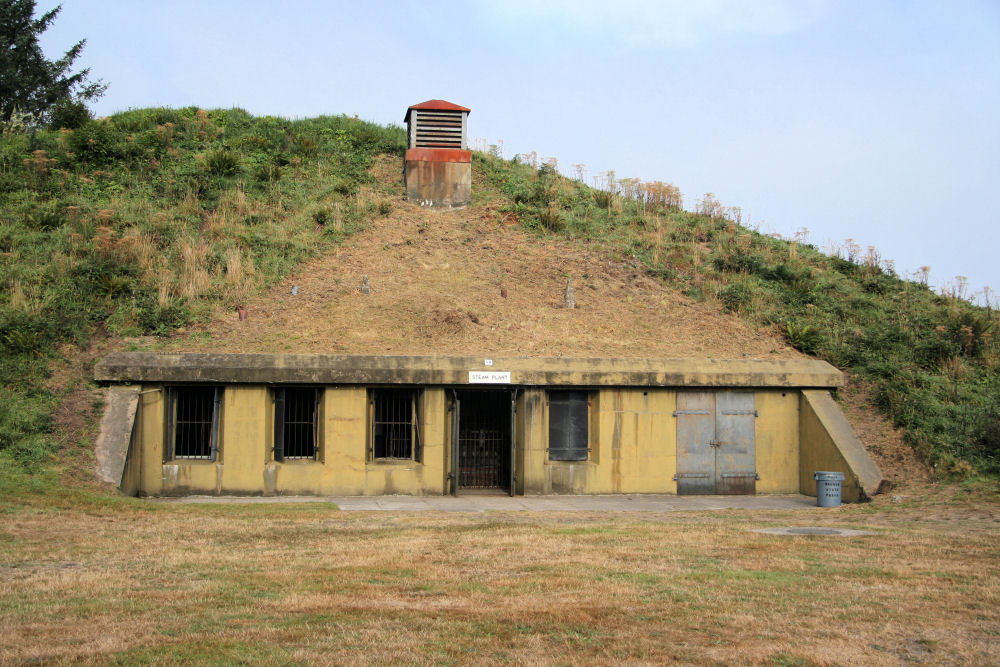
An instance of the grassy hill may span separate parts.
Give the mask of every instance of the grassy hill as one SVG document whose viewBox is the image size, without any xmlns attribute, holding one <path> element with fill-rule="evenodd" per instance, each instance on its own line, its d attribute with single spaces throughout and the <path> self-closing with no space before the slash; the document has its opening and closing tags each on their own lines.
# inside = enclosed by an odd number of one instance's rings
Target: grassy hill
<svg viewBox="0 0 1000 667">
<path fill-rule="evenodd" d="M 827 359 L 865 383 L 876 406 L 904 430 L 906 441 L 944 477 L 1000 475 L 1000 379 L 996 313 L 898 278 L 874 254 L 827 257 L 809 245 L 767 237 L 738 224 L 738 214 L 707 197 L 696 212 L 682 211 L 680 193 L 669 184 L 622 180 L 598 191 L 543 167 L 474 154 L 474 203 L 463 212 L 429 213 L 403 202 L 399 177 L 405 132 L 341 116 L 294 121 L 251 116 L 241 110 L 135 109 L 70 130 L 4 128 L 0 146 L 0 444 L 0 476 L 9 491 L 51 474 L 65 448 L 81 444 L 94 405 L 66 406 L 88 384 L 87 345 L 110 334 L 107 344 L 174 348 L 354 352 L 498 350 L 527 354 L 589 353 L 612 356 L 754 356 L 810 354 Z M 566 279 L 573 279 L 581 306 L 575 314 L 556 308 Z M 86 416 L 77 429 L 56 428 L 59 411 Z M 370 275 L 374 292 L 366 302 L 357 299 L 359 275 Z M 253 326 L 241 327 L 234 312 L 247 306 Z M 298 301 L 288 299 L 290 283 L 302 286 Z"/>
</svg>

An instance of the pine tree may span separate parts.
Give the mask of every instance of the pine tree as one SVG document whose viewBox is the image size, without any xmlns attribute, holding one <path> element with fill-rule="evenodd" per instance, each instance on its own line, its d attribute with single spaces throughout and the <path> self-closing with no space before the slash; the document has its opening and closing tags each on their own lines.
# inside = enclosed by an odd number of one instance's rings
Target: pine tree
<svg viewBox="0 0 1000 667">
<path fill-rule="evenodd" d="M 107 86 L 100 80 L 88 82 L 89 68 L 73 73 L 69 69 L 81 53 L 86 43 L 85 39 L 76 43 L 58 60 L 50 61 L 45 58 L 38 43 L 38 36 L 48 28 L 61 10 L 61 5 L 34 20 L 35 0 L 0 0 L 0 119 L 7 121 L 15 109 L 47 118 L 57 103 L 78 104 L 101 97 Z"/>
</svg>

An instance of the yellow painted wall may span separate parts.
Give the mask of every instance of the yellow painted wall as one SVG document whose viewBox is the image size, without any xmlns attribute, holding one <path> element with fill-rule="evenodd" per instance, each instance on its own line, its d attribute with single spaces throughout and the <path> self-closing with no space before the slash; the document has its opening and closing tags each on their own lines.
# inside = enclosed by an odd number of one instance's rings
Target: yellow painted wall
<svg viewBox="0 0 1000 667">
<path fill-rule="evenodd" d="M 221 409 L 217 461 L 183 460 L 164 461 L 165 415 L 165 390 L 147 385 L 140 397 L 136 444 L 131 451 L 136 460 L 138 492 L 147 495 L 225 494 L 249 495 L 253 494 L 318 495 L 441 494 L 446 489 L 445 429 L 447 416 L 444 389 L 427 389 L 422 392 L 419 410 L 423 442 L 422 461 L 368 461 L 368 392 L 364 387 L 327 387 L 320 406 L 319 460 L 275 462 L 273 458 L 273 402 L 270 390 L 262 385 L 233 385 L 225 388 Z"/>
<path fill-rule="evenodd" d="M 672 478 L 676 470 L 676 436 L 673 416 L 675 392 L 661 389 L 612 389 L 592 390 L 591 397 L 589 440 L 590 454 L 587 462 L 549 461 L 547 451 L 548 429 L 548 404 L 545 390 L 531 390 L 537 401 L 537 418 L 532 423 L 526 448 L 524 493 L 570 493 L 589 494 L 612 493 L 675 493 L 676 485 Z"/>
<path fill-rule="evenodd" d="M 274 478 L 275 493 L 287 495 L 313 494 L 318 495 L 379 495 L 396 494 L 419 495 L 439 495 L 445 492 L 445 417 L 447 413 L 444 389 L 426 389 L 422 393 L 419 405 L 420 430 L 423 444 L 421 461 L 370 461 L 368 457 L 368 390 L 363 387 L 326 387 L 321 408 L 320 461 L 298 461 L 274 462 L 272 453 L 267 466 Z"/>
<path fill-rule="evenodd" d="M 547 430 L 547 419 L 544 415 L 545 407 L 545 391 L 532 388 L 523 391 L 518 401 L 518 417 L 516 421 L 518 452 L 515 453 L 515 465 L 517 478 L 516 491 L 525 494 L 536 494 L 551 493 L 551 489 L 546 490 L 547 478 L 545 473 Z"/>
<path fill-rule="evenodd" d="M 222 414 L 219 426 L 219 447 L 217 459 L 219 474 L 215 492 L 245 495 L 250 494 L 259 494 L 263 492 L 263 469 L 269 456 L 268 433 L 273 407 L 271 398 L 266 387 L 257 385 L 239 385 L 225 387 L 222 403 Z"/>
<path fill-rule="evenodd" d="M 756 483 L 757 493 L 799 493 L 799 431 L 797 427 L 799 420 L 799 391 L 756 391 L 755 396 L 755 406 L 759 416 L 755 424 L 756 448 L 756 468 L 760 478 Z"/>
<path fill-rule="evenodd" d="M 156 385 L 146 385 L 140 395 L 135 437 L 128 464 L 140 493 L 151 495 L 207 494 L 327 495 L 438 494 L 449 493 L 451 414 L 444 388 L 423 389 L 419 409 L 423 447 L 421 461 L 369 461 L 369 418 L 368 389 L 356 386 L 325 387 L 320 408 L 319 461 L 273 461 L 273 401 L 270 389 L 262 385 L 232 385 L 225 388 L 219 428 L 218 461 L 163 461 L 165 429 L 164 391 Z M 526 387 L 518 396 L 515 429 L 515 492 L 527 494 L 572 493 L 676 493 L 676 449 L 675 389 L 608 388 L 591 391 L 590 458 L 585 462 L 548 461 L 548 410 L 546 390 Z M 815 415 L 802 413 L 800 390 L 760 390 L 754 395 L 759 416 L 755 423 L 759 493 L 811 492 L 811 469 L 838 469 L 836 448 L 832 449 Z"/>
<path fill-rule="evenodd" d="M 140 434 L 138 447 L 132 450 L 132 454 L 139 454 L 139 492 L 148 495 L 163 495 L 163 471 L 164 405 L 165 393 L 160 387 L 143 385 L 140 395 L 137 411 L 137 426 Z"/>
</svg>

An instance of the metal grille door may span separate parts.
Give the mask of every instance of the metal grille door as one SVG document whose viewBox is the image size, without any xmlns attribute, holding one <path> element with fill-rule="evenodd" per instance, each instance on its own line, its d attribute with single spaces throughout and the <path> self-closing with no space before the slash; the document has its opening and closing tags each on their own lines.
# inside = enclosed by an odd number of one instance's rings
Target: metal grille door
<svg viewBox="0 0 1000 667">
<path fill-rule="evenodd" d="M 461 408 L 457 430 L 458 489 L 497 489 L 510 490 L 511 436 L 511 400 L 509 392 L 503 391 L 458 391 Z"/>
<path fill-rule="evenodd" d="M 677 396 L 677 472 L 678 494 L 690 495 L 701 494 L 754 494 L 757 477 L 755 467 L 755 401 L 753 392 L 680 392 Z"/>
</svg>

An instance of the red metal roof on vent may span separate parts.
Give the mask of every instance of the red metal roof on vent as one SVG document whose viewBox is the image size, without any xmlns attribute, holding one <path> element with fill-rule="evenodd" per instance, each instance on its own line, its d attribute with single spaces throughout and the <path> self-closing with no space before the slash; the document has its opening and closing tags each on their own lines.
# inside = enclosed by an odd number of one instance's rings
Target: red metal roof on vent
<svg viewBox="0 0 1000 667">
<path fill-rule="evenodd" d="M 437 99 L 433 99 L 408 107 L 407 111 L 404 117 L 404 122 L 408 122 L 410 111 L 414 109 L 423 110 L 441 110 L 462 111 L 470 113 L 471 109 L 443 100 Z"/>
</svg>

